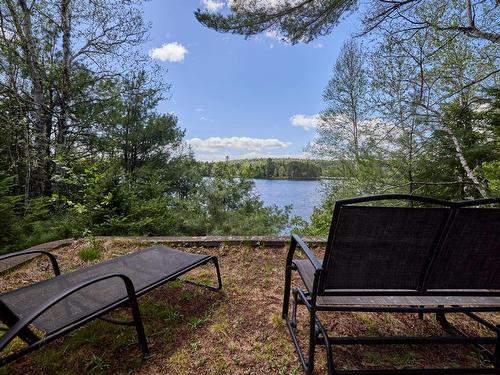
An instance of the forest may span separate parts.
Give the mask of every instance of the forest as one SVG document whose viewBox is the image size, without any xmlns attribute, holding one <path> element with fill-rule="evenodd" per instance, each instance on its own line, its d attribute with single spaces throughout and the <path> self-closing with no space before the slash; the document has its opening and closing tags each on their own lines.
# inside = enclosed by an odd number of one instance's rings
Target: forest
<svg viewBox="0 0 500 375">
<path fill-rule="evenodd" d="M 249 159 L 231 160 L 219 162 L 204 162 L 201 166 L 201 171 L 204 176 L 212 176 L 212 169 L 216 169 L 225 164 L 230 165 L 236 172 L 239 177 L 248 178 L 273 179 L 318 179 L 324 176 L 322 165 L 332 163 L 313 160 L 286 158 L 268 158 L 266 159 Z"/>
<path fill-rule="evenodd" d="M 159 67 L 138 51 L 146 39 L 149 26 L 143 21 L 142 1 L 103 0 L 52 0 L 46 1 L 4 0 L 0 5 L 0 252 L 26 247 L 30 245 L 60 238 L 102 235 L 192 235 L 223 234 L 266 234 L 279 232 L 288 222 L 288 212 L 265 206 L 253 192 L 251 181 L 237 179 L 232 167 L 220 166 L 212 169 L 212 180 L 204 179 L 191 151 L 183 141 L 184 132 L 178 125 L 175 115 L 157 113 L 158 103 L 169 96 L 170 85 L 159 80 Z"/>
<path fill-rule="evenodd" d="M 230 1 L 228 11 L 221 13 L 199 8 L 194 15 L 201 24 L 221 32 L 251 36 L 271 31 L 286 44 L 309 43 L 321 37 L 335 38 L 335 26 L 350 13 L 363 12 L 360 31 L 344 43 L 323 93 L 324 109 L 316 115 L 316 137 L 304 150 L 320 161 L 269 159 L 212 163 L 197 163 L 175 115 L 158 112 L 158 103 L 170 97 L 171 86 L 160 79 L 161 68 L 139 50 L 151 27 L 143 19 L 141 0 L 48 0 L 44 1 L 4 0 L 0 2 L 0 253 L 68 236 L 123 235 L 152 235 L 267 234 L 278 233 L 289 224 L 289 211 L 266 206 L 253 192 L 251 178 L 299 178 L 338 177 L 325 185 L 326 193 L 323 205 L 315 210 L 310 223 L 295 220 L 297 232 L 324 235 L 328 231 L 333 203 L 340 198 L 379 193 L 402 192 L 454 199 L 500 196 L 500 24 L 500 7 L 495 0 L 481 1 L 414 0 L 396 1 L 373 0 L 360 9 L 358 1 Z"/>
</svg>

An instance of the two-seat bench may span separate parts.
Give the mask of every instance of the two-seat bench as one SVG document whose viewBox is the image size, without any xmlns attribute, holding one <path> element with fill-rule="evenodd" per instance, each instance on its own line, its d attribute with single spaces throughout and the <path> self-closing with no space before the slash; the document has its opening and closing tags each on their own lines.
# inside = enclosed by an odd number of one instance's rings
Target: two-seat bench
<svg viewBox="0 0 500 375">
<path fill-rule="evenodd" d="M 470 369 L 440 369 L 402 370 L 401 373 L 500 373 L 500 328 L 482 318 L 477 312 L 500 312 L 500 209 L 492 207 L 500 202 L 499 198 L 460 202 L 452 202 L 419 196 L 392 194 L 336 201 L 324 258 L 321 262 L 298 236 L 292 236 L 291 246 L 287 257 L 283 313 L 304 370 L 310 374 L 313 370 L 316 344 L 325 344 L 329 374 L 350 372 L 335 370 L 333 347 L 339 345 L 417 344 L 477 344 L 495 367 Z M 317 316 L 317 311 L 353 311 L 376 312 L 434 313 L 438 321 L 450 335 L 433 337 L 330 337 Z M 451 324 L 446 318 L 446 313 L 463 313 L 465 317 L 473 319 L 493 333 L 491 337 L 470 337 Z M 307 357 L 300 346 L 297 336 L 297 305 L 305 305 L 309 313 L 309 346 Z M 294 271 L 298 273 L 305 287 L 293 289 L 293 309 L 290 317 L 289 310 L 292 275 Z M 374 206 L 357 204 L 370 204 L 383 200 L 393 204 L 399 201 L 412 202 L 412 206 Z M 305 260 L 293 257 L 297 248 L 305 255 Z M 482 346 L 487 344 L 496 346 L 494 352 Z"/>
<path fill-rule="evenodd" d="M 0 339 L 0 353 L 17 336 L 27 343 L 26 347 L 0 358 L 0 366 L 9 362 L 99 317 L 110 322 L 133 325 L 136 329 L 140 346 L 144 355 L 148 355 L 148 347 L 136 298 L 172 280 L 199 266 L 212 262 L 215 266 L 217 277 L 217 287 L 205 286 L 216 291 L 222 287 L 217 257 L 213 256 L 189 253 L 161 246 L 156 246 L 109 260 L 89 267 L 81 268 L 72 272 L 61 274 L 55 256 L 48 252 L 41 250 L 23 251 L 0 256 L 0 261 L 32 253 L 42 253 L 50 258 L 55 276 L 53 278 L 0 294 L 0 320 L 9 328 Z M 129 304 L 132 311 L 133 321 L 124 323 L 101 317 L 115 308 Z M 32 324 L 37 330 L 30 329 Z M 41 336 L 37 331 L 44 332 Z"/>
</svg>

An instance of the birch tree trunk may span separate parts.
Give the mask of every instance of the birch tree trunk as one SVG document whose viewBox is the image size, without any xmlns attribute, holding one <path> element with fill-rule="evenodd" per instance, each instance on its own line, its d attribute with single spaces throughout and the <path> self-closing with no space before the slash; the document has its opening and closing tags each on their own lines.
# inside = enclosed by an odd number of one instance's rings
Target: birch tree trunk
<svg viewBox="0 0 500 375">
<path fill-rule="evenodd" d="M 60 111 L 58 121 L 57 145 L 59 150 L 64 150 L 66 143 L 66 139 L 68 123 L 68 110 L 70 98 L 70 93 L 71 57 L 71 15 L 70 8 L 71 4 L 70 0 L 61 0 L 61 19 L 62 41 L 62 68 L 60 84 L 60 94 L 59 103 Z"/>
<path fill-rule="evenodd" d="M 447 133 L 451 140 L 455 149 L 455 153 L 466 175 L 474 184 L 474 185 L 483 198 L 487 198 L 488 196 L 486 189 L 481 181 L 477 177 L 474 172 L 470 167 L 464 155 L 462 148 L 458 139 L 455 135 L 451 129 L 441 122 L 441 128 Z"/>
<path fill-rule="evenodd" d="M 37 51 L 37 44 L 36 39 L 33 34 L 31 9 L 27 4 L 26 0 L 17 0 L 17 8 L 12 0 L 5 0 L 12 18 L 14 26 L 18 35 L 24 56 L 24 61 L 26 65 L 26 69 L 32 85 L 32 114 L 28 120 L 33 126 L 32 138 L 34 153 L 33 169 L 30 181 L 31 185 L 28 190 L 34 195 L 42 195 L 46 190 L 48 186 L 47 175 L 47 153 L 49 149 L 49 139 L 47 136 L 47 113 L 44 98 L 44 81 Z"/>
</svg>

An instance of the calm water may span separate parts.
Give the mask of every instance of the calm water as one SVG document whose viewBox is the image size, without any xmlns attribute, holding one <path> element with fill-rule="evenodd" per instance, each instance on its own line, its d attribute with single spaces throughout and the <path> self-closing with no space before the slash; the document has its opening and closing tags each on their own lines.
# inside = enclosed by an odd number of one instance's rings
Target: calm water
<svg viewBox="0 0 500 375">
<path fill-rule="evenodd" d="M 291 204 L 294 205 L 289 217 L 299 216 L 308 221 L 312 213 L 315 206 L 319 206 L 322 200 L 321 181 L 315 180 L 278 180 L 254 179 L 256 193 L 258 193 L 266 205 L 276 205 L 281 208 Z"/>
</svg>

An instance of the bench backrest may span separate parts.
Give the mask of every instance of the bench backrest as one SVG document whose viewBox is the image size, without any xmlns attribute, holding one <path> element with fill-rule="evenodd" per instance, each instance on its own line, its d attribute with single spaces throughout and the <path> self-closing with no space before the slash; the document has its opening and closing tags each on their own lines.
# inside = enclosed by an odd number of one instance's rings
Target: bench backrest
<svg viewBox="0 0 500 375">
<path fill-rule="evenodd" d="M 425 287 L 429 290 L 436 289 L 473 289 L 477 290 L 484 289 L 493 289 L 500 290 L 500 209 L 490 208 L 459 208 L 452 219 L 448 230 L 444 235 L 443 243 L 440 248 L 431 267 Z"/>
<path fill-rule="evenodd" d="M 338 201 L 335 208 L 323 264 L 323 272 L 319 285 L 319 294 L 335 294 L 349 290 L 355 293 L 400 293 L 405 294 L 424 293 L 426 289 L 494 289 L 499 287 L 500 261 L 500 226 L 500 209 L 468 208 L 459 208 L 459 204 L 425 197 L 400 195 L 386 195 Z M 399 207 L 357 206 L 352 203 L 368 202 L 384 199 L 399 199 L 429 203 L 434 207 Z M 478 278 L 474 269 L 482 273 Z"/>
</svg>

